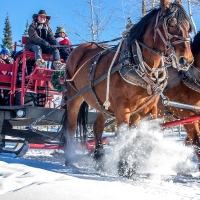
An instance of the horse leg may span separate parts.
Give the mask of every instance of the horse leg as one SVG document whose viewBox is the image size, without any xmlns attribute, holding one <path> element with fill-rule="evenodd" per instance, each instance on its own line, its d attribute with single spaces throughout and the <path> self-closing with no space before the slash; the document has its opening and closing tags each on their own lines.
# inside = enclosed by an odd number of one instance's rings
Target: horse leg
<svg viewBox="0 0 200 200">
<path fill-rule="evenodd" d="M 95 140 L 95 146 L 94 159 L 96 160 L 101 159 L 104 155 L 104 153 L 102 141 L 102 136 L 104 128 L 104 126 L 106 119 L 103 115 L 103 114 L 99 112 L 97 116 L 97 118 L 94 124 L 93 129 Z"/>
<path fill-rule="evenodd" d="M 196 132 L 194 140 L 195 152 L 196 155 L 198 160 L 198 168 L 200 172 L 200 134 L 199 123 L 194 123 L 194 125 Z"/>
<path fill-rule="evenodd" d="M 66 159 L 65 164 L 67 165 L 73 162 L 75 154 L 74 141 L 74 137 L 76 132 L 77 126 L 77 118 L 80 106 L 83 100 L 79 97 L 67 103 L 67 117 L 66 126 L 65 143 L 65 157 Z"/>
<path fill-rule="evenodd" d="M 125 105 L 125 102 L 124 101 L 120 101 L 116 104 L 115 109 L 115 114 L 117 127 L 118 127 L 125 123 L 125 125 L 126 123 L 129 128 L 130 126 L 130 121 L 131 111 L 129 107 L 128 109 Z"/>
<path fill-rule="evenodd" d="M 158 109 L 157 104 L 155 107 L 154 105 L 151 111 L 152 119 L 157 119 L 158 117 Z"/>
<path fill-rule="evenodd" d="M 141 116 L 137 113 L 135 113 L 135 114 L 131 116 L 130 122 L 130 126 L 137 127 L 139 123 L 140 119 L 141 121 Z"/>
<path fill-rule="evenodd" d="M 145 107 L 143 111 L 142 109 L 142 112 L 138 113 L 133 113 L 135 114 L 131 115 L 130 122 L 130 126 L 137 127 L 139 123 L 140 120 L 149 114 L 150 114 L 152 119 L 157 119 L 158 115 L 158 108 L 157 103 L 158 105 L 159 95 L 154 101 L 153 103 Z"/>
<path fill-rule="evenodd" d="M 194 146 L 194 150 L 197 158 L 198 160 L 198 167 L 200 172 L 200 136 L 199 125 L 198 123 L 194 123 L 194 125 L 184 125 L 185 129 L 186 129 L 187 135 L 185 139 L 185 143 L 186 145 L 190 145 Z"/>
<path fill-rule="evenodd" d="M 97 116 L 97 118 L 94 124 L 93 129 L 95 140 L 95 146 L 94 157 L 93 157 L 96 161 L 95 169 L 99 171 L 104 171 L 105 169 L 104 164 L 105 166 L 105 159 L 104 161 L 105 152 L 103 148 L 102 137 L 103 132 L 104 128 L 104 125 L 107 118 L 104 117 L 102 113 L 99 112 Z"/>
<path fill-rule="evenodd" d="M 122 138 L 122 140 L 124 140 L 120 130 L 120 125 L 125 124 L 123 123 L 127 124 L 127 128 L 129 128 L 134 125 L 135 126 L 139 123 L 140 117 L 141 116 L 137 113 L 133 115 L 131 116 L 131 111 L 129 108 L 125 107 L 126 104 L 121 104 L 118 104 L 115 111 L 116 121 L 118 129 L 118 131 L 117 129 L 119 135 L 118 139 Z M 120 150 L 119 155 L 119 160 L 117 165 L 118 173 L 119 176 L 130 178 L 134 173 L 135 175 L 135 163 L 130 163 L 128 159 L 132 146 L 131 147 L 129 143 L 128 144 L 124 144 L 126 145 Z M 126 143 L 126 139 L 124 142 Z M 131 117 L 131 119 L 130 120 L 130 115 Z M 132 142 L 130 143 L 132 144 Z"/>
</svg>

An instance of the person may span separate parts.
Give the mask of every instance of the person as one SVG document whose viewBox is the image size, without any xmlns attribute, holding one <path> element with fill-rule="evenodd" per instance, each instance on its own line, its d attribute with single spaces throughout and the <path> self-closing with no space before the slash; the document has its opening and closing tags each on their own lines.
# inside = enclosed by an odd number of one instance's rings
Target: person
<svg viewBox="0 0 200 200">
<path fill-rule="evenodd" d="M 13 59 L 11 58 L 9 49 L 6 47 L 5 47 L 1 50 L 0 54 L 0 58 L 1 62 L 4 62 L 6 64 L 13 64 Z"/>
<path fill-rule="evenodd" d="M 49 25 L 49 21 L 51 17 L 46 14 L 45 10 L 40 10 L 37 14 L 33 14 L 32 19 L 33 17 L 33 21 L 29 27 L 28 31 L 28 35 L 29 37 L 26 43 L 25 44 L 25 49 L 33 51 L 35 54 L 36 65 L 42 68 L 46 68 L 46 64 L 44 60 L 42 58 L 42 52 L 44 53 L 53 55 L 53 66 L 56 70 L 62 67 L 63 67 L 63 65 L 60 60 L 60 56 L 59 51 L 58 49 L 50 46 L 51 45 L 56 45 L 58 44 Z"/>
<path fill-rule="evenodd" d="M 10 56 L 10 52 L 8 48 L 5 47 L 1 50 L 0 55 L 0 63 L 7 64 L 13 64 L 13 60 Z M 10 90 L 8 90 L 0 89 L 0 105 L 9 105 L 9 100 L 10 94 L 9 96 Z M 0 74 L 7 75 L 12 75 L 12 72 L 2 71 L 0 71 Z"/>
<path fill-rule="evenodd" d="M 1 50 L 0 55 L 0 63 L 9 64 L 13 64 L 13 60 L 10 56 L 10 52 L 8 48 L 6 47 L 5 47 Z M 7 75 L 11 75 L 12 74 L 8 74 L 11 72 L 4 71 L 0 71 L 1 74 Z"/>
<path fill-rule="evenodd" d="M 69 55 L 72 48 L 71 49 L 70 45 L 72 45 L 72 44 L 67 35 L 64 28 L 63 27 L 59 27 L 58 25 L 55 35 L 56 41 L 61 45 L 68 45 L 70 46 L 66 48 L 59 48 L 59 53 L 60 51 L 61 58 L 63 58 L 66 63 L 66 61 Z"/>
</svg>

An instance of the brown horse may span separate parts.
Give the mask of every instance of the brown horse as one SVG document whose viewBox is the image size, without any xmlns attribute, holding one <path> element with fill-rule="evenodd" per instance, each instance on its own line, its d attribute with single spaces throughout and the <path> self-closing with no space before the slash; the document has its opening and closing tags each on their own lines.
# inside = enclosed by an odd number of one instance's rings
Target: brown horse
<svg viewBox="0 0 200 200">
<path fill-rule="evenodd" d="M 66 69 L 66 86 L 65 90 L 67 118 L 66 127 L 66 165 L 73 157 L 73 149 L 74 137 L 77 127 L 77 117 L 80 106 L 84 101 L 99 112 L 94 126 L 95 145 L 96 149 L 94 155 L 95 159 L 101 158 L 104 154 L 102 142 L 102 135 L 104 128 L 104 124 L 109 115 L 114 115 L 118 127 L 124 122 L 130 127 L 135 120 L 133 114 L 140 111 L 147 113 L 151 110 L 154 117 L 157 118 L 157 104 L 159 99 L 159 95 L 166 85 L 167 79 L 165 63 L 169 63 L 179 70 L 187 70 L 193 60 L 193 56 L 191 52 L 189 40 L 189 33 L 191 30 L 191 24 L 189 18 L 182 6 L 178 3 L 169 4 L 168 0 L 162 0 L 160 4 L 160 8 L 152 10 L 128 31 L 125 32 L 119 45 L 114 48 L 104 48 L 98 44 L 90 43 L 85 43 L 74 49 L 67 60 Z M 132 84 L 120 76 L 120 70 L 126 68 L 130 69 L 134 69 L 135 82 Z M 103 107 L 104 101 L 108 107 L 108 111 Z"/>
<path fill-rule="evenodd" d="M 168 97 L 170 101 L 174 101 L 180 103 L 187 104 L 195 106 L 200 106 L 200 47 L 199 49 L 200 43 L 200 32 L 199 32 L 195 35 L 194 39 L 191 44 L 192 52 L 194 56 L 194 63 L 193 65 L 186 74 L 184 73 L 179 73 L 179 79 L 175 79 L 177 80 L 172 84 L 169 83 L 169 87 L 167 86 L 164 92 L 164 95 Z M 186 129 L 187 135 L 185 142 L 194 146 L 195 152 L 198 159 L 199 165 L 199 171 L 200 169 L 200 135 L 199 122 L 197 122 L 193 124 L 188 124 L 184 125 L 185 129 Z M 171 119 L 176 118 L 181 118 L 181 119 L 192 116 L 193 115 L 199 114 L 199 112 L 195 111 L 197 112 L 187 109 L 181 109 L 177 107 L 166 106 L 165 118 L 168 119 L 167 118 Z M 163 116 L 164 114 L 163 105 L 159 104 L 160 115 Z M 171 69 L 176 77 L 178 72 Z"/>
</svg>

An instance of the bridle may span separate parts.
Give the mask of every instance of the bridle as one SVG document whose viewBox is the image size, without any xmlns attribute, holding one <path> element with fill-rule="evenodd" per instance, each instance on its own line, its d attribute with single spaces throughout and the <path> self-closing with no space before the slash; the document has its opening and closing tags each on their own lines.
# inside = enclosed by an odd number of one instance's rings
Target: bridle
<svg viewBox="0 0 200 200">
<path fill-rule="evenodd" d="M 166 58 L 166 55 L 164 59 L 166 63 L 170 64 L 175 68 L 177 68 L 177 70 L 181 70 L 186 71 L 189 69 L 190 65 L 186 66 L 188 67 L 181 68 L 178 63 L 178 60 L 175 53 L 174 45 L 181 43 L 186 43 L 191 41 L 191 39 L 189 37 L 185 38 L 178 35 L 173 35 L 168 32 L 166 18 L 162 19 L 165 21 L 162 24 L 163 29 L 164 33 L 164 36 L 162 33 L 159 28 L 159 24 L 158 22 L 161 15 L 162 11 L 159 11 L 156 17 L 156 22 L 154 28 L 154 43 L 156 40 L 156 36 L 157 32 L 158 34 L 165 45 L 165 56 L 169 50 L 170 52 L 169 54 Z M 172 37 L 173 38 L 177 38 L 178 40 L 171 42 Z M 174 12 L 174 13 L 177 12 L 178 9 L 177 8 Z"/>
</svg>

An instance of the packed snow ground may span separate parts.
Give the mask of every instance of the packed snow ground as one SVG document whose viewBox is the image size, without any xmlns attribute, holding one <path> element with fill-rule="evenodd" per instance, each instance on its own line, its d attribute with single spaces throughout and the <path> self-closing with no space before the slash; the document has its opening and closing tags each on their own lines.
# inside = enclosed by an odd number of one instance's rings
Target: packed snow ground
<svg viewBox="0 0 200 200">
<path fill-rule="evenodd" d="M 197 161 L 191 148 L 183 146 L 183 141 L 185 137 L 185 132 L 178 133 L 169 130 L 164 132 L 161 130 L 158 122 L 150 123 L 143 121 L 138 129 L 129 131 L 123 125 L 120 130 L 120 140 L 112 144 L 105 146 L 106 153 L 105 168 L 104 172 L 95 171 L 96 164 L 87 152 L 77 152 L 77 159 L 73 166 L 64 166 L 64 159 L 63 155 L 51 155 L 54 150 L 29 150 L 23 158 L 14 158 L 0 155 L 0 199 L 5 200 L 15 199 L 16 200 L 49 200 L 53 199 L 62 200 L 103 200 L 107 199 L 112 200 L 154 199 L 183 200 L 200 199 L 200 175 L 197 168 Z M 118 176 L 117 165 L 121 152 L 124 152 L 124 148 L 128 154 L 123 154 L 124 157 L 127 156 L 128 164 L 135 163 L 136 169 L 136 173 L 129 179 Z"/>
</svg>

